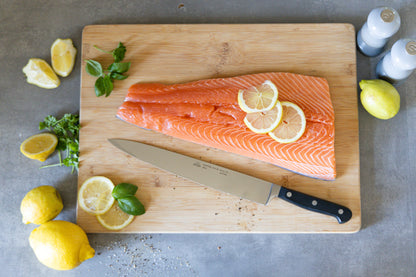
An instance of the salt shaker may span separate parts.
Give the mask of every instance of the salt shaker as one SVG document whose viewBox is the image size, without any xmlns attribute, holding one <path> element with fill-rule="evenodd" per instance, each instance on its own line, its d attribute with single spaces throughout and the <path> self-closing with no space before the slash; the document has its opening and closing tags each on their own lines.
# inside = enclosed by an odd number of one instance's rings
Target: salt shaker
<svg viewBox="0 0 416 277">
<path fill-rule="evenodd" d="M 382 52 L 389 38 L 395 34 L 399 30 L 401 22 L 400 17 L 397 11 L 390 7 L 379 7 L 372 10 L 369 14 L 367 20 L 357 34 L 357 45 L 359 49 L 364 55 L 372 57 L 376 56 Z"/>
<path fill-rule="evenodd" d="M 404 38 L 406 39 L 401 39 L 394 43 L 390 51 L 381 59 L 377 65 L 376 70 L 376 74 L 378 78 L 387 80 L 393 83 L 406 79 L 413 71 L 416 67 L 416 39 Z"/>
</svg>

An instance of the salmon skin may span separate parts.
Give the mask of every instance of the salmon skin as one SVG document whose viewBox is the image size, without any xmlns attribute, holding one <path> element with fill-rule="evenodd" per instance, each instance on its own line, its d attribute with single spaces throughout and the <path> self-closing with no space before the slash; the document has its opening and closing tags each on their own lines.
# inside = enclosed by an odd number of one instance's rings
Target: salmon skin
<svg viewBox="0 0 416 277">
<path fill-rule="evenodd" d="M 307 76 L 297 74 L 276 72 L 278 73 L 263 73 L 227 78 L 207 79 L 181 84 L 167 85 L 156 83 L 139 83 L 131 86 L 123 104 L 118 108 L 117 117 L 140 127 L 157 131 L 167 135 L 267 162 L 306 176 L 327 180 L 334 180 L 336 176 L 334 144 L 335 133 L 334 122 L 334 113 L 327 81 L 323 78 Z M 303 109 L 307 121 L 305 133 L 298 141 L 287 144 L 279 143 L 266 134 L 257 134 L 248 129 L 243 121 L 246 114 L 238 105 L 238 91 L 249 87 L 261 84 L 266 80 L 272 81 L 278 89 L 280 101 L 289 101 L 295 103 Z"/>
</svg>

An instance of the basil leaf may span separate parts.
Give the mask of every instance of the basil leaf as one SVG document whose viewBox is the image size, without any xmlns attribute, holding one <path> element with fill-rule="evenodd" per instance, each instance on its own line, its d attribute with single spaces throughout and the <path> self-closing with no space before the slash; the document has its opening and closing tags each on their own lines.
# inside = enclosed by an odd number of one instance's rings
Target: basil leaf
<svg viewBox="0 0 416 277">
<path fill-rule="evenodd" d="M 102 77 L 100 77 L 96 80 L 95 85 L 95 93 L 97 97 L 104 95 L 105 95 L 104 78 Z"/>
<path fill-rule="evenodd" d="M 105 95 L 106 97 L 109 96 L 113 89 L 113 84 L 109 75 L 105 75 L 104 77 L 102 76 L 97 79 L 95 83 L 95 92 L 97 97 Z"/>
<path fill-rule="evenodd" d="M 120 209 L 124 211 L 126 213 L 132 215 L 140 215 L 145 213 L 145 209 L 142 203 L 134 196 L 128 196 L 123 198 L 117 199 Z"/>
<path fill-rule="evenodd" d="M 123 198 L 129 196 L 134 196 L 138 189 L 138 187 L 134 185 L 127 183 L 121 183 L 114 187 L 114 188 L 112 192 L 112 196 L 116 199 Z"/>
<path fill-rule="evenodd" d="M 116 72 L 117 73 L 123 73 L 128 71 L 130 67 L 131 63 L 129 62 L 122 63 L 120 62 L 114 62 L 109 66 L 108 70 L 112 73 Z"/>
<path fill-rule="evenodd" d="M 91 75 L 91 76 L 98 77 L 102 75 L 103 71 L 101 64 L 99 62 L 92 60 L 87 60 L 87 63 L 85 68 L 87 73 Z"/>
<path fill-rule="evenodd" d="M 120 41 L 119 44 L 117 48 L 112 51 L 113 59 L 114 57 L 115 62 L 119 62 L 123 60 L 126 52 L 126 48 Z"/>
<path fill-rule="evenodd" d="M 113 79 L 119 80 L 123 80 L 129 77 L 127 75 L 123 75 L 119 73 L 115 72 L 114 72 L 110 74 L 110 77 Z"/>
<path fill-rule="evenodd" d="M 111 77 L 109 75 L 105 75 L 107 76 L 104 76 L 104 84 L 106 88 L 106 97 L 108 97 L 111 93 L 113 89 L 113 83 Z"/>
</svg>

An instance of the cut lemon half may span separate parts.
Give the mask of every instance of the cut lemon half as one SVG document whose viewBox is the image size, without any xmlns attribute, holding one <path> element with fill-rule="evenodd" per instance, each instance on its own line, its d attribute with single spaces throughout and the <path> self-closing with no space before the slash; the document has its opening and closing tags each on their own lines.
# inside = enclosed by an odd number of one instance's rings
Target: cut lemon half
<svg viewBox="0 0 416 277">
<path fill-rule="evenodd" d="M 98 215 L 103 214 L 110 210 L 114 202 L 114 199 L 112 195 L 112 191 L 114 187 L 114 185 L 111 180 L 105 177 L 101 176 L 95 176 L 86 180 L 82 185 L 79 190 L 78 197 L 78 201 L 81 208 L 87 212 L 94 215 Z"/>
<path fill-rule="evenodd" d="M 263 84 L 256 86 L 254 86 L 244 90 L 240 90 L 238 94 L 238 103 L 241 109 L 247 113 L 258 112 L 266 111 L 272 109 L 276 103 L 278 99 L 278 91 L 275 85 L 271 81 L 267 80 Z"/>
<path fill-rule="evenodd" d="M 27 65 L 23 68 L 23 72 L 26 74 L 28 83 L 36 85 L 42 88 L 51 89 L 58 87 L 60 84 L 60 80 L 51 67 L 44 59 L 33 58 L 29 60 Z"/>
<path fill-rule="evenodd" d="M 258 133 L 263 134 L 273 131 L 280 123 L 282 119 L 283 110 L 281 105 L 278 100 L 274 107 L 270 110 L 261 112 L 247 113 L 246 117 L 244 118 L 244 122 L 248 128 L 254 132 Z"/>
<path fill-rule="evenodd" d="M 58 142 L 57 138 L 54 134 L 50 133 L 43 133 L 34 135 L 24 140 L 20 146 L 20 150 L 22 154 L 31 159 L 39 160 L 43 162 L 54 152 Z"/>
<path fill-rule="evenodd" d="M 297 141 L 303 134 L 305 130 L 306 126 L 306 121 L 304 113 L 302 109 L 297 105 L 291 102 L 283 101 L 279 103 L 281 103 L 283 111 L 282 122 L 272 131 L 268 133 L 272 138 L 281 143 L 289 143 Z"/>
<path fill-rule="evenodd" d="M 116 201 L 107 213 L 105 213 L 101 215 L 96 215 L 97 219 L 101 225 L 107 229 L 112 230 L 120 230 L 124 228 L 130 224 L 133 220 L 135 216 L 134 215 L 130 215 L 121 210 L 118 205 Z"/>
<path fill-rule="evenodd" d="M 74 66 L 77 51 L 73 44 L 72 39 L 58 39 L 51 45 L 51 57 L 52 67 L 55 72 L 60 76 L 65 77 L 69 75 L 72 71 Z"/>
</svg>

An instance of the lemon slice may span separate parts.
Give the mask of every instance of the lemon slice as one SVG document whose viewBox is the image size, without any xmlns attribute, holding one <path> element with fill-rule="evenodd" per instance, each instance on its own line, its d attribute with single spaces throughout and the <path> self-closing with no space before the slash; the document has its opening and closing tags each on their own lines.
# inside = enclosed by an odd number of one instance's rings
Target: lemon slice
<svg viewBox="0 0 416 277">
<path fill-rule="evenodd" d="M 34 135 L 24 140 L 20 146 L 20 150 L 22 154 L 29 158 L 41 161 L 45 161 L 54 151 L 57 145 L 58 141 L 57 137 L 51 133 L 43 133 Z"/>
<path fill-rule="evenodd" d="M 51 55 L 52 67 L 55 72 L 60 76 L 65 77 L 69 75 L 72 71 L 74 66 L 77 51 L 73 44 L 72 39 L 58 39 L 51 45 Z"/>
<path fill-rule="evenodd" d="M 23 68 L 23 72 L 26 74 L 28 83 L 36 85 L 42 88 L 51 89 L 58 87 L 60 85 L 60 81 L 58 77 L 53 70 L 49 64 L 44 60 L 36 58 L 31 58 L 27 65 Z"/>
<path fill-rule="evenodd" d="M 247 113 L 246 117 L 244 118 L 244 122 L 248 128 L 254 132 L 258 133 L 263 134 L 270 132 L 276 128 L 280 123 L 282 119 L 282 110 L 283 112 L 282 106 L 278 100 L 274 107 L 270 110 L 261 112 Z"/>
<path fill-rule="evenodd" d="M 271 81 L 267 80 L 263 84 L 256 86 L 251 87 L 245 90 L 240 90 L 238 94 L 238 103 L 241 109 L 247 113 L 258 112 L 266 111 L 272 109 L 276 103 L 278 98 L 278 91 L 275 85 Z"/>
<path fill-rule="evenodd" d="M 297 141 L 303 134 L 305 130 L 306 126 L 306 121 L 304 113 L 301 108 L 292 102 L 283 101 L 279 103 L 281 103 L 283 110 L 283 114 L 281 123 L 272 131 L 268 133 L 272 138 L 281 143 L 289 143 Z"/>
<path fill-rule="evenodd" d="M 135 216 L 134 215 L 130 215 L 121 210 L 118 205 L 116 201 L 109 211 L 101 215 L 96 215 L 97 219 L 102 226 L 110 230 L 120 230 L 124 228 L 132 222 Z"/>
<path fill-rule="evenodd" d="M 78 197 L 78 202 L 81 208 L 87 212 L 94 215 L 104 214 L 110 209 L 114 202 L 114 199 L 112 195 L 112 191 L 114 187 L 114 185 L 111 180 L 105 177 L 101 176 L 95 176 L 86 180 L 82 185 L 79 190 Z"/>
</svg>

